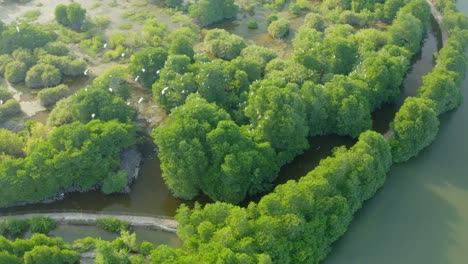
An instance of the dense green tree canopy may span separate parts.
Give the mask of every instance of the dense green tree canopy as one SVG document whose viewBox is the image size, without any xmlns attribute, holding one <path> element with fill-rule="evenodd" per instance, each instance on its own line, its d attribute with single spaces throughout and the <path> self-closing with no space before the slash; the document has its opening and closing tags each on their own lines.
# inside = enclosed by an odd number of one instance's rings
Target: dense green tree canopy
<svg viewBox="0 0 468 264">
<path fill-rule="evenodd" d="M 205 38 L 205 43 L 208 47 L 208 50 L 214 55 L 219 58 L 227 60 L 231 60 L 240 55 L 242 49 L 247 46 L 244 40 L 240 37 L 236 35 L 229 33 L 223 29 L 214 29 L 207 32 Z"/>
<path fill-rule="evenodd" d="M 159 127 L 154 131 L 153 136 L 159 149 L 159 156 L 164 179 L 170 190 L 178 197 L 186 199 L 191 199 L 199 193 L 202 186 L 201 178 L 206 172 L 209 162 L 207 155 L 206 142 L 206 135 L 217 126 L 218 122 L 222 120 L 229 120 L 229 116 L 225 111 L 201 98 L 197 95 L 190 95 L 183 107 L 180 107 L 173 110 L 164 126 Z"/>
<path fill-rule="evenodd" d="M 219 22 L 225 19 L 235 18 L 237 15 L 238 7 L 233 0 L 201 0 L 196 2 L 189 6 L 189 10 L 190 16 L 196 19 L 198 23 L 202 26 L 206 26 L 214 23 Z"/>
<path fill-rule="evenodd" d="M 268 27 L 268 32 L 272 37 L 280 39 L 280 38 L 284 38 L 289 34 L 289 30 L 290 24 L 288 20 L 283 18 L 277 20 L 272 22 Z"/>
<path fill-rule="evenodd" d="M 148 47 L 134 54 L 131 58 L 131 62 L 129 66 L 129 70 L 136 78 L 138 75 L 138 81 L 140 81 L 146 88 L 150 89 L 155 81 L 159 79 L 159 72 L 163 67 L 168 55 L 164 49 L 160 48 Z"/>
<path fill-rule="evenodd" d="M 428 99 L 408 97 L 405 101 L 401 108 L 397 113 L 394 120 L 391 124 L 391 128 L 393 132 L 390 142 L 392 149 L 393 160 L 396 162 L 403 162 L 416 155 L 424 148 L 431 144 L 437 134 L 439 126 L 439 121 L 437 117 L 437 112 L 433 110 L 435 106 L 433 101 Z"/>
<path fill-rule="evenodd" d="M 66 5 L 60 4 L 56 6 L 55 11 L 55 18 L 58 23 L 76 30 L 80 29 L 84 22 L 86 18 L 86 10 L 78 3 L 73 3 Z"/>
<path fill-rule="evenodd" d="M 62 78 L 60 70 L 53 66 L 49 64 L 44 64 L 40 63 L 42 64 L 37 64 L 30 69 L 28 71 L 26 75 L 25 81 L 27 86 L 31 88 L 35 88 L 52 87 L 57 85 L 61 82 Z"/>
</svg>

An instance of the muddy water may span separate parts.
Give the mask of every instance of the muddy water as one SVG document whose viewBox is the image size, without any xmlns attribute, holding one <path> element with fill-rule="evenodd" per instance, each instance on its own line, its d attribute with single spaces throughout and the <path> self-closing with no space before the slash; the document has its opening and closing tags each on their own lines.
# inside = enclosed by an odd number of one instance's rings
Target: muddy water
<svg viewBox="0 0 468 264">
<path fill-rule="evenodd" d="M 332 253 L 324 263 L 329 264 L 369 264 L 374 263 L 387 264 L 394 263 L 411 264 L 415 263 L 434 264 L 452 264 L 466 263 L 468 258 L 468 186 L 468 136 L 468 107 L 466 99 L 468 95 L 468 79 L 466 79 L 462 87 L 465 100 L 461 107 L 454 111 L 442 116 L 439 134 L 434 143 L 417 157 L 406 163 L 394 166 L 383 189 L 373 198 L 364 204 L 363 208 L 359 211 L 350 228 L 343 238 L 334 245 Z M 468 1 L 458 1 L 458 8 L 468 15 Z"/>
</svg>

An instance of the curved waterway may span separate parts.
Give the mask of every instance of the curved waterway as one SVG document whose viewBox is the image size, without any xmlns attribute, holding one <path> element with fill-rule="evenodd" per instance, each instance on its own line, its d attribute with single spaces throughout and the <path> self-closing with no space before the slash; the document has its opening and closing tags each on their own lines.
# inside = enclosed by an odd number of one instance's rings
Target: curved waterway
<svg viewBox="0 0 468 264">
<path fill-rule="evenodd" d="M 9 208 L 0 210 L 0 214 L 35 212 L 46 212 L 76 210 L 81 210 L 99 212 L 110 212 L 128 214 L 134 214 L 174 216 L 179 204 L 186 203 L 193 205 L 193 201 L 189 202 L 178 199 L 172 196 L 165 185 L 161 176 L 160 163 L 157 158 L 148 159 L 143 162 L 140 175 L 133 185 L 132 190 L 129 194 L 104 195 L 98 191 L 93 191 L 85 193 L 77 193 L 69 195 L 63 200 L 47 204 L 39 204 Z M 310 148 L 292 162 L 283 167 L 275 184 L 280 184 L 292 179 L 298 179 L 314 168 L 320 160 L 330 155 L 332 149 L 340 145 L 352 146 L 356 141 L 352 139 L 332 135 L 312 138 L 309 140 Z M 405 80 L 402 98 L 415 94 L 416 89 L 421 83 L 421 77 L 431 71 L 434 60 L 433 55 L 440 46 L 440 33 L 431 26 L 423 45 L 421 53 L 414 59 L 412 67 Z M 382 133 L 388 130 L 388 125 L 400 105 L 388 105 L 373 114 L 374 120 L 374 130 Z M 154 145 L 148 143 L 143 146 L 143 152 L 150 156 Z M 210 202 L 206 197 L 200 197 L 197 201 L 201 203 Z M 258 200 L 259 197 L 254 197 L 250 200 Z"/>
<path fill-rule="evenodd" d="M 332 253 L 324 264 L 369 264 L 373 263 L 386 264 L 400 263 L 405 264 L 452 264 L 466 263 L 468 258 L 468 139 L 468 107 L 467 103 L 468 93 L 468 80 L 466 78 L 462 88 L 465 100 L 458 109 L 442 116 L 440 130 L 435 142 L 417 157 L 403 164 L 393 166 L 383 189 L 367 202 L 357 214 L 347 233 L 333 247 Z M 458 1 L 458 8 L 468 15 L 468 1 Z"/>
</svg>

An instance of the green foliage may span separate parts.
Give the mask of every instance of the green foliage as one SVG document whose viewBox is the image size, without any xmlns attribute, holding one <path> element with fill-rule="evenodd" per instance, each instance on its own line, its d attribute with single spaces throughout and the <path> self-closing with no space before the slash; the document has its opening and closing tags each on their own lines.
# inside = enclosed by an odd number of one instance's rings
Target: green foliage
<svg viewBox="0 0 468 264">
<path fill-rule="evenodd" d="M 168 110 L 183 104 L 188 95 L 197 91 L 198 87 L 194 73 L 189 71 L 191 67 L 189 57 L 185 55 L 170 55 L 168 58 L 164 67 L 159 73 L 160 79 L 152 85 L 153 95 L 155 100 L 159 105 Z"/>
<path fill-rule="evenodd" d="M 347 135 L 352 137 L 356 137 L 362 132 L 371 128 L 372 122 L 368 101 L 369 92 L 367 84 L 361 81 L 352 79 L 348 77 L 339 75 L 335 75 L 335 77 L 324 85 L 318 85 L 310 82 L 306 82 L 301 89 L 302 96 L 304 99 L 308 115 L 308 125 L 310 129 L 310 135 L 323 135 L 331 133 L 335 133 L 339 135 Z"/>
<path fill-rule="evenodd" d="M 258 204 L 252 203 L 246 208 L 239 207 L 224 203 L 207 204 L 203 209 L 197 204 L 192 211 L 185 206 L 180 207 L 176 217 L 179 223 L 178 234 L 185 243 L 178 251 L 162 245 L 153 251 L 150 257 L 152 263 L 210 263 L 223 262 L 227 259 L 237 263 L 320 263 L 330 251 L 330 245 L 344 233 L 357 209 L 381 187 L 392 162 L 392 158 L 389 145 L 384 137 L 374 132 L 369 131 L 362 134 L 356 144 L 348 150 L 343 147 L 336 150 L 332 157 L 325 159 L 312 171 L 298 181 L 291 181 L 277 187 L 275 191 L 263 197 Z"/>
<path fill-rule="evenodd" d="M 22 48 L 17 48 L 19 49 L 14 50 L 12 54 L 13 59 L 17 61 L 22 62 L 25 64 L 28 69 L 33 66 L 36 62 L 36 61 L 33 55 L 32 54 L 31 50 Z"/>
<path fill-rule="evenodd" d="M 33 24 L 22 24 L 15 26 L 11 25 L 1 32 L 0 41 L 0 54 L 10 54 L 15 50 L 19 48 L 23 48 L 31 50 L 45 45 L 49 42 L 56 40 L 57 36 L 53 31 L 45 31 L 37 25 Z"/>
<path fill-rule="evenodd" d="M 17 264 L 21 264 L 23 263 L 21 259 L 5 251 L 0 251 L 0 263 Z"/>
<path fill-rule="evenodd" d="M 306 15 L 304 19 L 304 26 L 312 29 L 316 29 L 318 31 L 323 31 L 325 28 L 325 22 L 324 17 L 316 13 L 312 13 L 312 12 Z"/>
<path fill-rule="evenodd" d="M 2 54 L 4 55 L 0 55 L 0 76 L 3 76 L 5 73 L 5 69 L 7 64 L 13 61 L 13 59 L 10 55 Z"/>
<path fill-rule="evenodd" d="M 21 235 L 28 229 L 29 225 L 28 221 L 25 219 L 9 218 L 11 219 L 7 219 L 5 223 L 5 227 L 9 234 L 14 237 L 18 237 Z"/>
<path fill-rule="evenodd" d="M 179 55 L 185 55 L 192 59 L 194 55 L 193 45 L 194 43 L 193 39 L 183 34 L 178 34 L 174 35 L 171 41 L 169 48 L 169 52 L 170 54 Z"/>
<path fill-rule="evenodd" d="M 455 80 L 456 73 L 442 70 L 435 70 L 423 77 L 423 85 L 418 90 L 418 97 L 424 98 L 432 100 L 436 104 L 435 110 L 438 115 L 456 108 L 461 104 L 462 100 L 462 94 L 460 90 L 455 83 L 454 78 Z"/>
<path fill-rule="evenodd" d="M 437 117 L 437 113 L 434 109 L 434 102 L 428 99 L 408 97 L 397 113 L 394 120 L 390 125 L 393 132 L 390 142 L 392 149 L 392 153 L 394 162 L 402 162 L 406 161 L 410 158 L 415 156 L 424 148 L 431 144 L 437 134 L 439 126 L 439 121 Z"/>
<path fill-rule="evenodd" d="M 84 238 L 75 240 L 73 243 L 72 248 L 78 252 L 81 253 L 96 249 L 96 239 L 88 236 Z"/>
<path fill-rule="evenodd" d="M 116 173 L 111 173 L 104 179 L 102 188 L 102 192 L 106 194 L 120 192 L 124 191 L 125 187 L 128 186 L 128 175 L 126 171 L 121 170 Z"/>
<path fill-rule="evenodd" d="M 257 29 L 258 27 L 258 25 L 257 20 L 253 19 L 249 19 L 247 22 L 247 27 L 250 29 Z"/>
<path fill-rule="evenodd" d="M 159 71 L 163 68 L 168 55 L 167 51 L 161 48 L 148 47 L 136 53 L 132 56 L 130 60 L 129 71 L 135 76 L 139 76 L 139 80 L 146 88 L 150 89 L 155 81 L 159 79 Z"/>
<path fill-rule="evenodd" d="M 62 4 L 57 5 L 55 9 L 55 18 L 58 23 L 76 30 L 80 29 L 84 22 L 86 17 L 86 10 L 82 8 L 79 3 L 72 3 L 67 6 Z"/>
<path fill-rule="evenodd" d="M 288 59 L 290 60 L 285 60 L 277 58 L 270 61 L 267 65 L 265 69 L 265 79 L 281 79 L 287 82 L 293 82 L 300 85 L 307 80 L 312 80 L 316 81 L 318 78 L 314 71 L 307 68 L 303 65 L 299 63 L 294 60 Z"/>
<path fill-rule="evenodd" d="M 298 16 L 300 15 L 302 10 L 301 6 L 297 3 L 291 3 L 288 8 L 289 13 L 294 14 L 292 15 Z"/>
<path fill-rule="evenodd" d="M 406 12 L 399 12 L 392 25 L 388 31 L 390 35 L 390 44 L 393 44 L 405 48 L 413 54 L 417 53 L 420 47 L 422 39 L 423 33 L 423 23 L 411 14 Z"/>
<path fill-rule="evenodd" d="M 156 18 L 152 18 L 148 19 L 145 19 L 145 21 L 143 25 L 141 30 L 141 34 L 146 43 L 151 46 L 156 47 L 160 46 L 162 40 L 166 34 L 167 32 L 167 25 L 158 21 Z"/>
<path fill-rule="evenodd" d="M 58 4 L 60 5 L 57 5 L 54 12 L 57 23 L 61 24 L 66 26 L 70 24 L 67 14 L 67 6 L 63 4 Z"/>
<path fill-rule="evenodd" d="M 281 18 L 279 19 L 274 21 L 270 23 L 270 24 L 268 27 L 268 32 L 272 37 L 277 38 L 279 39 L 284 38 L 289 34 L 289 27 L 290 25 L 288 20 L 283 18 Z"/>
<path fill-rule="evenodd" d="M 0 207 L 8 206 L 20 202 L 30 202 L 42 200 L 55 195 L 60 191 L 77 184 L 86 189 L 101 183 L 110 173 L 118 170 L 121 150 L 135 143 L 135 130 L 132 124 L 122 124 L 115 120 L 107 122 L 94 120 L 86 124 L 76 122 L 52 129 L 51 133 L 41 132 L 41 125 L 37 124 L 28 128 L 25 132 L 28 139 L 25 149 L 26 154 L 25 158 L 5 159 L 0 162 L 0 183 L 3 187 L 0 196 Z M 17 192 L 19 188 L 23 192 Z"/>
<path fill-rule="evenodd" d="M 386 0 L 384 4 L 384 16 L 385 20 L 389 22 L 393 20 L 397 14 L 398 10 L 405 4 L 405 0 Z"/>
<path fill-rule="evenodd" d="M 30 228 L 32 233 L 37 233 L 46 234 L 50 232 L 51 230 L 55 229 L 57 224 L 56 221 L 50 218 L 46 217 L 42 217 L 38 216 L 40 217 L 34 217 L 29 220 L 29 222 Z"/>
<path fill-rule="evenodd" d="M 100 264 L 115 263 L 130 264 L 129 256 L 129 252 L 126 250 L 122 249 L 114 248 L 110 242 L 104 241 L 99 241 L 97 244 L 95 262 L 93 263 Z"/>
<path fill-rule="evenodd" d="M 298 86 L 294 84 L 281 85 L 272 81 L 257 82 L 249 94 L 247 106 L 245 110 L 245 114 L 250 120 L 253 135 L 258 142 L 269 142 L 278 155 L 278 164 L 282 165 L 290 161 L 308 147 L 308 143 L 306 139 L 309 129 L 306 122 L 305 105 L 300 95 L 300 91 Z"/>
<path fill-rule="evenodd" d="M 0 122 L 2 122 L 22 112 L 19 102 L 13 99 L 10 99 L 0 105 Z"/>
<path fill-rule="evenodd" d="M 153 249 L 154 251 L 154 245 L 151 243 L 146 241 L 142 241 L 139 248 L 139 252 L 145 256 L 151 255 L 150 254 Z"/>
<path fill-rule="evenodd" d="M 115 218 L 98 218 L 96 221 L 97 226 L 105 230 L 110 232 L 119 233 L 122 231 L 128 230 L 129 226 L 129 223 L 125 221 Z"/>
<path fill-rule="evenodd" d="M 240 55 L 242 49 L 247 46 L 244 40 L 240 37 L 236 35 L 229 33 L 223 29 L 214 29 L 210 30 L 206 33 L 204 41 L 207 46 L 209 51 L 215 56 L 227 60 L 231 60 Z"/>
<path fill-rule="evenodd" d="M 0 155 L 21 156 L 23 153 L 22 147 L 23 149 L 24 143 L 23 138 L 17 134 L 5 129 L 0 129 Z M 1 117 L 0 115 L 0 120 L 2 120 Z"/>
<path fill-rule="evenodd" d="M 183 3 L 183 1 L 181 0 L 164 0 L 164 4 L 168 7 L 174 8 L 179 7 L 181 7 Z"/>
<path fill-rule="evenodd" d="M 237 15 L 238 7 L 233 0 L 201 0 L 189 6 L 189 12 L 191 17 L 195 19 L 202 26 L 207 26 L 214 23 L 219 22 L 225 19 L 235 18 Z"/>
<path fill-rule="evenodd" d="M 174 263 L 176 262 L 177 254 L 174 249 L 167 245 L 161 245 L 151 252 L 150 258 L 151 264 L 167 264 Z"/>
<path fill-rule="evenodd" d="M 275 51 L 264 47 L 252 45 L 250 45 L 243 49 L 242 48 L 241 55 L 242 57 L 247 59 L 251 59 L 259 63 L 262 67 L 263 70 L 269 62 L 279 56 L 278 55 Z"/>
<path fill-rule="evenodd" d="M 173 110 L 169 116 L 166 124 L 155 129 L 152 135 L 159 148 L 159 152 L 158 156 L 161 161 L 162 174 L 166 183 L 175 196 L 186 199 L 190 199 L 194 197 L 199 193 L 201 186 L 201 181 L 200 177 L 205 174 L 209 163 L 205 148 L 206 135 L 217 126 L 218 122 L 222 120 L 229 120 L 228 114 L 213 104 L 210 104 L 198 96 L 190 95 L 187 99 L 184 107 L 180 107 Z"/>
<path fill-rule="evenodd" d="M 255 144 L 248 135 L 242 133 L 239 127 L 232 121 L 220 121 L 215 129 L 209 132 L 206 136 L 207 143 L 212 159 L 206 175 L 202 177 L 203 191 L 210 197 L 215 200 L 221 200 L 233 203 L 237 203 L 241 201 L 249 194 L 255 194 L 267 190 L 271 181 L 276 177 L 278 170 L 274 163 L 276 157 L 274 152 L 268 143 L 264 144 Z"/>
<path fill-rule="evenodd" d="M 35 246 L 32 250 L 25 253 L 24 258 L 24 264 L 49 264 L 70 263 L 74 263 L 78 261 L 79 257 L 77 253 L 66 249 L 62 250 L 56 246 Z"/>
<path fill-rule="evenodd" d="M 366 96 L 370 104 L 371 110 L 379 109 L 382 104 L 395 102 L 400 93 L 400 87 L 406 74 L 409 64 L 408 59 L 404 56 L 393 56 L 384 49 L 375 53 L 369 53 L 356 69 L 350 76 L 354 79 L 358 79 L 367 83 L 370 90 Z"/>
<path fill-rule="evenodd" d="M 5 77 L 9 82 L 14 83 L 18 83 L 24 81 L 26 76 L 27 68 L 26 64 L 22 62 L 15 61 L 11 61 L 13 62 L 8 63 L 5 68 Z"/>
<path fill-rule="evenodd" d="M 63 84 L 62 84 L 55 87 L 47 88 L 40 91 L 37 95 L 40 101 L 43 106 L 50 106 L 54 104 L 61 99 L 65 98 L 71 94 L 71 90 L 70 89 L 67 85 Z"/>
<path fill-rule="evenodd" d="M 85 90 L 81 90 L 74 95 L 58 102 L 49 116 L 48 123 L 53 126 L 56 126 L 77 121 L 84 123 L 86 123 L 93 119 L 93 115 L 94 113 L 94 118 L 106 121 L 117 119 L 121 122 L 127 122 L 133 119 L 135 115 L 135 111 L 123 101 L 121 97 L 114 96 L 107 91 L 93 87 L 89 87 Z"/>
<path fill-rule="evenodd" d="M 418 97 L 429 99 L 433 101 L 435 105 L 434 109 L 438 115 L 451 110 L 459 106 L 462 100 L 462 93 L 458 87 L 462 82 L 465 76 L 466 60 L 464 53 L 466 46 L 465 42 L 466 38 L 464 31 L 460 30 L 453 30 L 451 35 L 447 41 L 446 45 L 441 49 L 437 55 L 437 65 L 433 71 L 427 75 L 423 77 L 423 86 L 418 89 Z"/>
<path fill-rule="evenodd" d="M 28 71 L 26 75 L 25 81 L 27 86 L 31 88 L 40 88 L 57 86 L 61 82 L 62 78 L 60 70 L 49 64 L 45 64 L 41 63 L 37 64 L 30 69 Z"/>
<path fill-rule="evenodd" d="M 59 56 L 65 56 L 69 55 L 70 51 L 69 47 L 64 43 L 62 42 L 49 42 L 42 48 L 49 54 Z"/>
</svg>

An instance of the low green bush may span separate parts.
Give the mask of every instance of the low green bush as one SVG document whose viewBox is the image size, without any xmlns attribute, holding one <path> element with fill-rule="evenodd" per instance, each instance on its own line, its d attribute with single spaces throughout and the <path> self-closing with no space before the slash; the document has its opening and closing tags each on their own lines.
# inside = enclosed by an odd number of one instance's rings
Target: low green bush
<svg viewBox="0 0 468 264">
<path fill-rule="evenodd" d="M 67 85 L 63 84 L 62 84 L 55 87 L 43 89 L 38 93 L 38 97 L 40 101 L 43 106 L 49 106 L 54 104 L 59 100 L 68 96 L 71 94 L 71 91 Z"/>
<path fill-rule="evenodd" d="M 284 38 L 288 35 L 289 31 L 289 25 L 290 27 L 289 21 L 283 18 L 281 18 L 271 23 L 268 27 L 268 32 L 272 37 L 277 38 Z"/>
<path fill-rule="evenodd" d="M 44 217 L 38 216 L 40 217 L 34 217 L 29 220 L 29 224 L 30 226 L 31 232 L 35 233 L 39 233 L 46 234 L 55 229 L 57 225 L 56 221 L 48 217 Z"/>
<path fill-rule="evenodd" d="M 151 243 L 147 241 L 143 241 L 140 245 L 140 249 L 139 252 L 144 255 L 147 256 L 149 255 L 154 248 L 154 245 Z"/>
<path fill-rule="evenodd" d="M 80 239 L 74 241 L 72 246 L 74 250 L 75 250 L 80 253 L 88 251 L 93 250 L 96 248 L 96 239 L 88 236 L 89 237 L 87 237 Z"/>
<path fill-rule="evenodd" d="M 119 233 L 123 230 L 128 230 L 129 226 L 129 223 L 125 221 L 119 219 L 113 218 L 98 218 L 96 221 L 96 225 L 101 228 L 105 230 L 110 232 Z"/>
<path fill-rule="evenodd" d="M 251 19 L 247 21 L 247 27 L 250 29 L 256 29 L 258 28 L 258 24 L 256 20 L 255 19 Z"/>
<path fill-rule="evenodd" d="M 21 235 L 28 229 L 29 225 L 28 220 L 24 219 L 20 219 L 12 218 L 5 221 L 5 227 L 9 234 L 14 237 L 17 237 Z"/>
<path fill-rule="evenodd" d="M 0 105 L 0 122 L 2 122 L 8 119 L 21 112 L 21 107 L 19 103 L 16 100 L 12 99 L 7 100 L 7 101 Z"/>
</svg>

